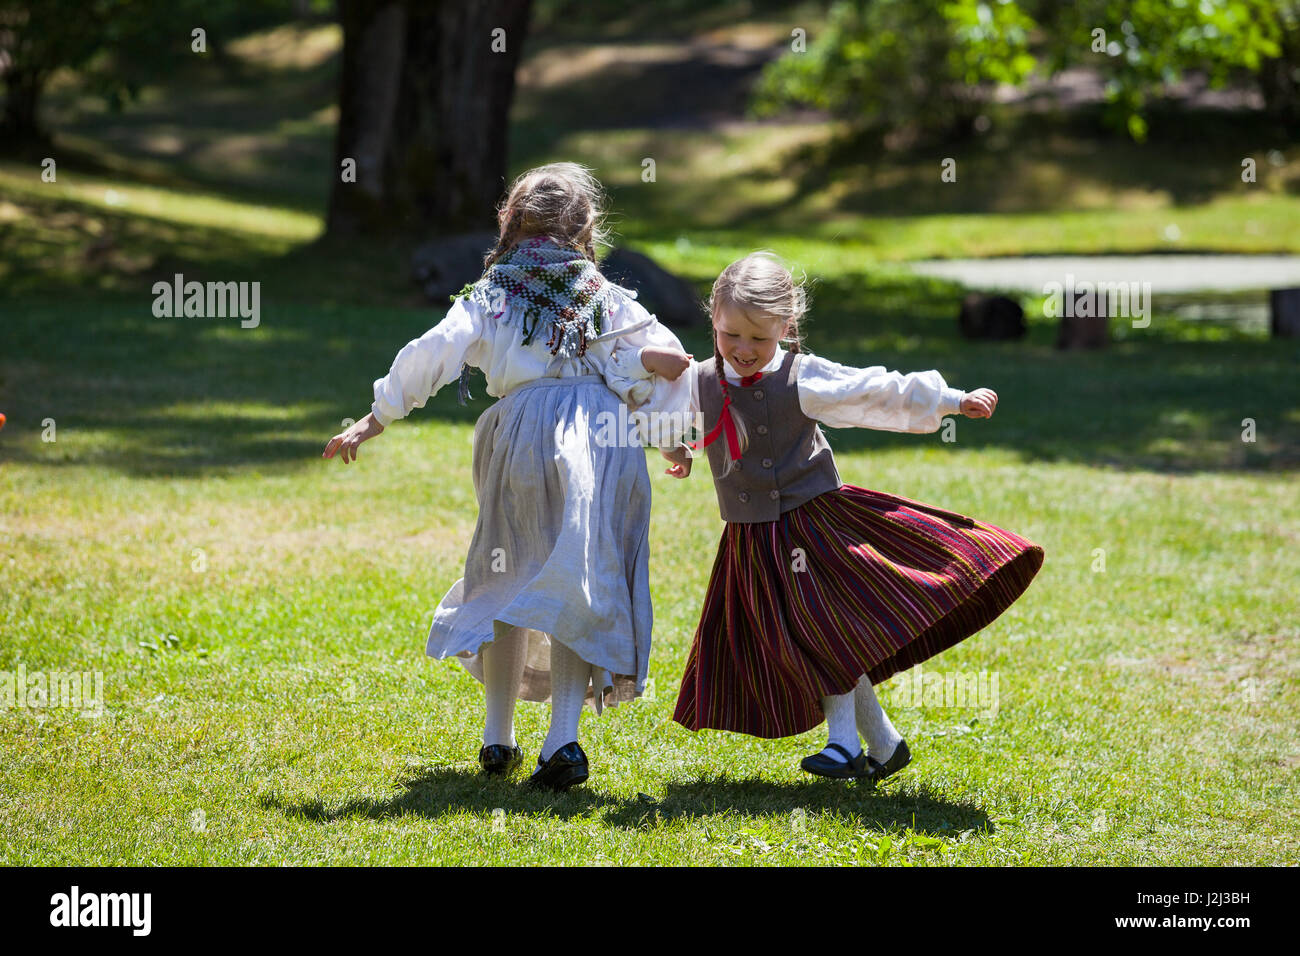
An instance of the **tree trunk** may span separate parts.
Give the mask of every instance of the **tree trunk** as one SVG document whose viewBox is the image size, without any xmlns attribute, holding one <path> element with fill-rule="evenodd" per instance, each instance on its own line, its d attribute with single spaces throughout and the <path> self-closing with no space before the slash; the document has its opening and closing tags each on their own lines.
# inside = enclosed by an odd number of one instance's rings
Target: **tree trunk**
<svg viewBox="0 0 1300 956">
<path fill-rule="evenodd" d="M 45 77 L 40 71 L 24 70 L 16 65 L 6 70 L 3 77 L 5 96 L 3 113 L 0 117 L 0 147 L 4 152 L 12 154 L 24 154 L 49 145 L 50 138 L 39 125 L 37 111 Z"/>
<path fill-rule="evenodd" d="M 493 208 L 504 187 L 508 115 L 532 0 L 489 0 L 468 4 L 445 0 L 340 0 L 340 17 L 344 33 L 337 133 L 328 229 L 331 236 L 380 233 L 445 234 L 494 227 Z M 356 182 L 342 181 L 343 162 L 355 160 Z"/>
</svg>

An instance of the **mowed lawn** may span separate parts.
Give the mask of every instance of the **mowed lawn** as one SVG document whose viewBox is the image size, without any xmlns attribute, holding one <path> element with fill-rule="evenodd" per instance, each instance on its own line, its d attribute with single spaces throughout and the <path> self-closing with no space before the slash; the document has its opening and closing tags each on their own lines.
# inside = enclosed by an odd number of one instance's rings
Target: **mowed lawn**
<svg viewBox="0 0 1300 956">
<path fill-rule="evenodd" d="M 818 732 L 778 742 L 683 729 L 670 716 L 721 527 L 706 470 L 674 482 L 653 456 L 652 583 L 656 620 L 649 695 L 581 723 L 593 773 L 587 786 L 557 797 L 477 774 L 483 690 L 457 663 L 423 656 L 432 609 L 460 574 L 477 513 L 469 467 L 472 423 L 487 405 L 479 377 L 469 409 L 447 391 L 364 447 L 353 466 L 318 457 L 346 417 L 360 417 L 397 350 L 441 317 L 417 298 L 404 254 L 380 243 L 317 245 L 333 127 L 329 49 L 304 67 L 271 64 L 241 85 L 199 77 L 147 96 L 123 117 L 93 113 L 68 91 L 54 91 L 61 148 L 58 183 L 42 184 L 34 164 L 0 163 L 0 504 L 0 864 L 1276 864 L 1296 863 L 1300 538 L 1300 347 L 1217 323 L 1180 321 L 1158 299 L 1149 329 L 1115 323 L 1116 343 L 1102 354 L 1060 353 L 1035 302 L 1024 342 L 971 345 L 956 335 L 957 286 L 908 274 L 898 260 L 951 255 L 1151 251 L 1300 252 L 1300 155 L 1260 133 L 1133 146 L 1034 118 L 957 149 L 959 183 L 938 185 L 940 155 L 838 156 L 826 126 L 806 122 L 613 129 L 582 125 L 597 86 L 576 77 L 521 91 L 510 172 L 560 157 L 589 162 L 612 191 L 620 235 L 704 289 L 729 260 L 766 246 L 802 264 L 813 281 L 808 346 L 842 363 L 940 370 L 954 386 L 995 388 L 1002 401 L 992 421 L 958 420 L 954 438 L 838 430 L 829 435 L 845 480 L 975 515 L 1041 543 L 1047 563 L 1019 604 L 972 638 L 880 692 L 914 754 L 912 766 L 877 790 L 808 778 L 797 762 L 824 742 Z M 154 318 L 149 282 L 177 271 L 192 279 L 262 282 L 261 321 Z M 17 672 L 100 675 L 103 714 L 4 702 Z M 521 703 L 517 728 L 530 764 L 545 733 L 547 706 Z M 1241 155 L 1260 157 L 1260 183 L 1240 182 Z M 707 332 L 683 335 L 697 355 L 708 354 Z M 640 181 L 645 156 L 658 160 L 657 182 Z"/>
<path fill-rule="evenodd" d="M 721 525 L 706 474 L 674 482 L 653 458 L 652 581 L 656 619 L 650 696 L 581 724 L 594 772 L 587 786 L 558 798 L 477 774 L 483 690 L 458 664 L 422 655 L 431 612 L 460 571 L 476 515 L 469 463 L 472 420 L 486 401 L 461 410 L 446 392 L 363 448 L 354 466 L 320 460 L 319 449 L 345 416 L 360 416 L 394 352 L 437 317 L 428 310 L 265 303 L 260 327 L 240 330 L 237 320 L 153 319 L 147 293 L 4 304 L 0 489 L 0 670 L 102 673 L 104 714 L 92 718 L 56 705 L 0 710 L 0 859 L 3 863 L 639 863 L 1278 864 L 1296 861 L 1297 586 L 1300 504 L 1294 470 L 1300 423 L 1292 347 L 1229 334 L 1222 342 L 1184 334 L 1166 317 L 1102 355 L 1057 354 L 1042 322 L 1024 343 L 961 345 L 941 286 L 844 270 L 820 276 L 809 345 L 844 362 L 938 369 L 960 387 L 994 386 L 1002 403 L 992 422 L 959 421 L 954 437 L 832 432 L 845 479 L 977 515 L 1042 543 L 1047 563 L 1023 599 L 988 629 L 922 667 L 929 680 L 962 677 L 981 689 L 977 699 L 945 699 L 896 680 L 881 693 L 915 755 L 912 767 L 877 790 L 814 780 L 797 763 L 822 743 L 818 732 L 778 742 L 682 729 L 670 716 Z M 521 703 L 517 728 L 530 761 L 545 734 L 546 706 Z M 1242 418 L 1256 420 L 1255 442 L 1242 441 Z"/>
</svg>

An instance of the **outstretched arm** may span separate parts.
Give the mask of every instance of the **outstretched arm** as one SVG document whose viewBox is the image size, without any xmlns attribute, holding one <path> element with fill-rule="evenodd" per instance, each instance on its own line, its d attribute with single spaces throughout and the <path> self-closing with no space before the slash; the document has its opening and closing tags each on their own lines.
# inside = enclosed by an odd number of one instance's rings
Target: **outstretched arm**
<svg viewBox="0 0 1300 956">
<path fill-rule="evenodd" d="M 374 382 L 374 400 L 371 411 L 375 419 L 384 426 L 409 414 L 413 409 L 422 407 L 430 397 L 443 387 L 458 378 L 463 363 L 482 334 L 482 318 L 478 307 L 461 297 L 452 305 L 443 320 L 420 337 L 411 341 L 400 350 L 386 376 Z"/>
<path fill-rule="evenodd" d="M 881 366 L 854 368 L 809 355 L 802 359 L 798 379 L 800 405 L 805 414 L 831 427 L 862 427 L 880 430 L 921 433 L 936 431 L 945 417 L 965 413 L 966 392 L 949 387 L 938 371 L 902 373 Z M 970 404 L 971 408 L 984 407 L 982 401 Z"/>
<path fill-rule="evenodd" d="M 444 319 L 418 339 L 410 341 L 396 356 L 387 376 L 374 382 L 374 401 L 370 413 L 329 440 L 322 454 L 323 458 L 332 459 L 341 449 L 344 464 L 356 461 L 358 445 L 381 433 L 394 420 L 405 417 L 413 408 L 422 407 L 430 396 L 459 375 L 461 364 L 482 333 L 477 307 L 469 306 L 462 299 L 453 304 Z"/>
</svg>

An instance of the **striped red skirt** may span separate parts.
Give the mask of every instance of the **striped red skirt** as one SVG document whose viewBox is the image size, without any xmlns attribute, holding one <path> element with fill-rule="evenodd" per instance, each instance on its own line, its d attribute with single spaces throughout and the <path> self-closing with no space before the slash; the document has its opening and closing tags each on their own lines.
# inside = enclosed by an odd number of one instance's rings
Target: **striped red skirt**
<svg viewBox="0 0 1300 956">
<path fill-rule="evenodd" d="M 801 734 L 824 721 L 820 698 L 850 692 L 865 673 L 876 684 L 951 647 L 991 623 L 1023 593 L 1043 563 L 1044 549 L 1024 538 L 984 522 L 898 496 L 845 485 L 784 514 L 772 523 L 726 524 L 673 718 L 691 730 L 719 729 L 772 738 Z"/>
</svg>

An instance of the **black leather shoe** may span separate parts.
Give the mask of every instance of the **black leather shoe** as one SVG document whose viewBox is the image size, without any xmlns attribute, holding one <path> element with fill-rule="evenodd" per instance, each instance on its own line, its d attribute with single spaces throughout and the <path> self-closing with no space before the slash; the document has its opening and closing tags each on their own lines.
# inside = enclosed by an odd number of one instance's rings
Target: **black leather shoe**
<svg viewBox="0 0 1300 956">
<path fill-rule="evenodd" d="M 833 743 L 824 748 L 837 751 L 844 757 L 844 761 L 837 761 L 821 752 L 805 757 L 801 762 L 801 768 L 807 772 L 817 775 L 837 779 L 855 779 L 869 776 L 868 759 L 862 750 L 854 757 L 842 746 Z"/>
<path fill-rule="evenodd" d="M 509 774 L 522 760 L 522 751 L 520 747 L 495 744 L 482 747 L 479 754 L 479 761 L 483 772 L 489 775 L 502 775 Z"/>
<path fill-rule="evenodd" d="M 867 756 L 867 762 L 870 768 L 870 777 L 873 782 L 880 782 L 901 770 L 910 763 L 911 755 L 905 740 L 901 740 L 891 757 L 883 764 L 871 757 Z"/>
<path fill-rule="evenodd" d="M 533 772 L 529 780 L 530 785 L 557 791 L 563 791 L 588 780 L 588 761 L 585 753 L 575 740 L 557 749 L 549 760 L 543 761 L 539 755 L 537 768 Z"/>
</svg>

